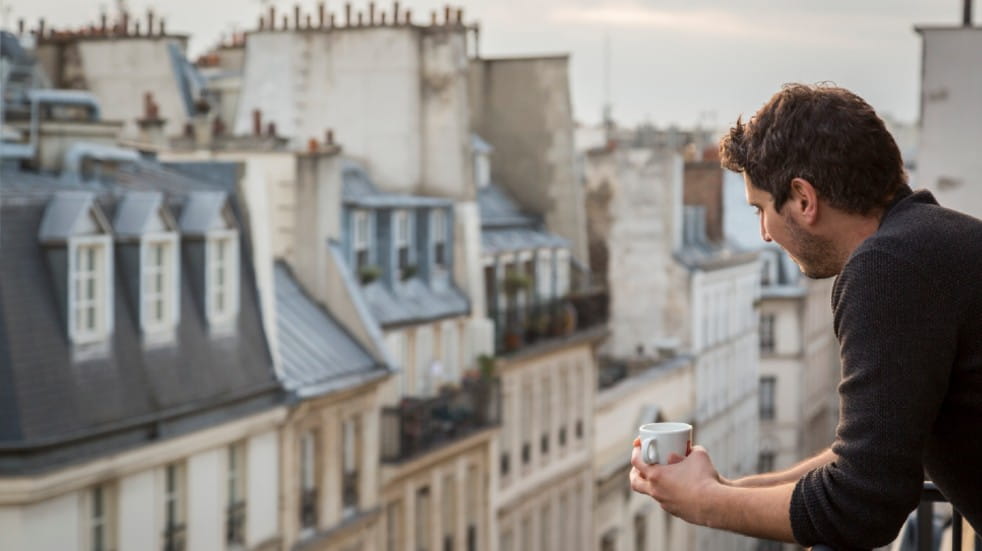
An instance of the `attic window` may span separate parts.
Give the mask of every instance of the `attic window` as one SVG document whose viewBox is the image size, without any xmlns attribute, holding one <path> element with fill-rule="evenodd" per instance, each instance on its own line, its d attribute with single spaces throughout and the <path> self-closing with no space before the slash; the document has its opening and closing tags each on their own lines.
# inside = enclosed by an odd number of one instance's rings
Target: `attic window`
<svg viewBox="0 0 982 551">
<path fill-rule="evenodd" d="M 395 225 L 396 233 L 395 240 L 397 255 L 397 266 L 400 273 L 408 268 L 411 262 L 410 255 L 410 223 L 408 211 L 399 210 L 395 212 Z"/>
<path fill-rule="evenodd" d="M 352 239 L 356 271 L 360 272 L 361 269 L 370 264 L 370 231 L 369 214 L 364 211 L 355 211 L 353 214 L 353 239 Z"/>
<path fill-rule="evenodd" d="M 69 333 L 74 343 L 80 344 L 102 340 L 107 336 L 109 324 L 109 311 L 112 304 L 110 287 L 111 265 L 108 238 L 100 237 L 74 238 L 70 244 L 69 325 Z"/>
<path fill-rule="evenodd" d="M 433 239 L 434 253 L 434 265 L 439 268 L 443 269 L 447 269 L 447 219 L 445 211 L 441 209 L 435 209 L 432 214 Z"/>
<path fill-rule="evenodd" d="M 207 310 L 209 321 L 214 324 L 230 321 L 238 312 L 238 237 L 236 232 L 232 231 L 213 232 L 207 239 L 206 252 L 206 286 Z"/>
<path fill-rule="evenodd" d="M 172 236 L 162 236 L 155 238 L 148 238 L 142 243 L 141 250 L 141 315 L 144 332 L 160 331 L 173 328 L 176 322 L 178 301 L 176 238 Z"/>
</svg>

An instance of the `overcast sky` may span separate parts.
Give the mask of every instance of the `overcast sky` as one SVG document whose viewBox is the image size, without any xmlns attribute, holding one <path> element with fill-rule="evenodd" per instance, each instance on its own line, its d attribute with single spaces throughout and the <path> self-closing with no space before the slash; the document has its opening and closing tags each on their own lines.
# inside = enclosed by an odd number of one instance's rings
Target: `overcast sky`
<svg viewBox="0 0 982 551">
<path fill-rule="evenodd" d="M 609 35 L 611 99 L 615 121 L 631 124 L 647 120 L 659 125 L 674 123 L 690 126 L 701 119 L 707 124 L 726 125 L 742 113 L 752 113 L 785 81 L 832 81 L 864 96 L 879 111 L 906 122 L 917 119 L 921 46 L 914 24 L 959 24 L 963 0 L 660 0 L 467 0 L 453 3 L 464 8 L 466 21 L 481 23 L 481 52 L 484 56 L 570 53 L 574 112 L 578 120 L 592 124 L 600 120 L 604 98 L 604 42 Z M 203 52 L 225 31 L 254 29 L 263 5 L 275 4 L 281 14 L 295 2 L 280 0 L 127 0 L 130 11 L 142 15 L 150 5 L 166 18 L 169 31 L 191 34 L 191 55 Z M 0 0 L 0 13 L 9 29 L 23 16 L 32 28 L 41 16 L 57 28 L 97 21 L 101 8 L 114 9 L 114 1 L 62 0 Z M 428 12 L 445 4 L 435 0 L 402 0 L 402 6 L 413 9 L 416 21 L 428 20 Z M 344 2 L 327 0 L 328 9 L 341 12 Z M 317 0 L 302 0 L 304 10 L 315 11 Z M 365 9 L 367 1 L 353 1 L 355 9 Z M 388 12 L 391 3 L 382 0 L 376 4 Z"/>
</svg>

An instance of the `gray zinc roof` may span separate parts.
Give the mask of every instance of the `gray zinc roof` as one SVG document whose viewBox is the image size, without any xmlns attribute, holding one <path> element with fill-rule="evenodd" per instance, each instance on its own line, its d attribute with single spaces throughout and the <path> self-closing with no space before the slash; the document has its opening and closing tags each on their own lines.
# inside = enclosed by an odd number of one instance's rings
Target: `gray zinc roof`
<svg viewBox="0 0 982 551">
<path fill-rule="evenodd" d="M 348 159 L 343 161 L 342 168 L 343 185 L 342 192 L 342 199 L 345 204 L 352 206 L 370 208 L 450 207 L 454 203 L 447 199 L 398 193 L 389 193 L 378 190 L 364 169 L 352 160 Z"/>
<path fill-rule="evenodd" d="M 321 389 L 330 384 L 341 385 L 371 377 L 388 375 L 388 370 L 380 365 L 329 313 L 304 292 L 285 264 L 279 262 L 275 265 L 274 272 L 277 322 L 277 352 L 280 368 L 280 375 L 286 389 L 302 394 L 312 389 Z"/>
<path fill-rule="evenodd" d="M 227 198 L 226 193 L 215 191 L 196 191 L 189 194 L 187 201 L 181 213 L 179 225 L 183 233 L 191 235 L 202 235 L 211 230 L 224 227 L 224 223 L 222 219 L 223 211 Z"/>
<path fill-rule="evenodd" d="M 163 194 L 155 192 L 130 192 L 125 194 L 116 211 L 113 227 L 117 236 L 125 238 L 132 238 L 141 236 L 145 234 L 160 231 L 170 231 L 174 229 L 172 221 L 165 213 L 165 223 L 171 227 L 160 227 L 160 223 L 163 201 Z"/>
<path fill-rule="evenodd" d="M 110 228 L 98 210 L 93 211 L 94 197 L 93 193 L 81 191 L 60 191 L 53 196 L 45 209 L 38 236 L 40 242 L 45 243 L 64 242 L 70 237 L 83 233 L 93 233 L 93 221 L 98 229 L 109 234 Z M 89 219 L 90 213 L 95 216 L 95 221 Z"/>
<path fill-rule="evenodd" d="M 507 226 L 533 226 L 537 223 L 536 219 L 522 212 L 514 201 L 497 185 L 493 184 L 478 190 L 477 200 L 483 228 Z"/>
<path fill-rule="evenodd" d="M 382 326 L 388 326 L 431 321 L 451 316 L 467 314 L 470 308 L 469 302 L 464 294 L 450 283 L 444 288 L 431 287 L 415 278 L 400 284 L 399 292 L 394 292 L 381 281 L 376 281 L 363 288 L 364 297 L 372 315 Z"/>
</svg>

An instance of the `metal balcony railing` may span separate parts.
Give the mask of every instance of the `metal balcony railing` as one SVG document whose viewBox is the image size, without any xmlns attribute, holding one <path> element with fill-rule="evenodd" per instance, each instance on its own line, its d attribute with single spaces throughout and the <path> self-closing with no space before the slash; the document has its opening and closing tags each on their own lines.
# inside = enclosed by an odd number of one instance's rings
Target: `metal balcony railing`
<svg viewBox="0 0 982 551">
<path fill-rule="evenodd" d="M 300 504 L 300 522 L 302 528 L 315 528 L 318 522 L 317 501 L 317 495 L 318 493 L 316 488 L 302 489 Z"/>
<path fill-rule="evenodd" d="M 596 290 L 576 294 L 564 299 L 535 303 L 528 305 L 512 305 L 500 309 L 492 307 L 489 312 L 489 317 L 495 322 L 495 352 L 500 355 L 512 353 L 534 344 L 571 335 L 577 332 L 605 325 L 608 320 L 608 293 L 604 290 Z"/>
<path fill-rule="evenodd" d="M 244 500 L 239 502 L 229 505 L 226 512 L 226 543 L 233 544 L 244 545 L 245 541 L 245 532 L 246 510 Z"/>
<path fill-rule="evenodd" d="M 908 529 L 900 546 L 901 551 L 938 551 L 941 547 L 941 535 L 949 526 L 952 530 L 951 551 L 962 551 L 963 528 L 962 515 L 955 509 L 951 517 L 947 522 L 936 520 L 933 511 L 933 503 L 948 503 L 946 499 L 932 482 L 925 480 L 920 503 L 916 512 L 916 517 L 912 515 L 913 525 L 908 525 Z M 976 535 L 972 551 L 982 551 L 982 538 Z M 834 551 L 832 547 L 824 545 L 813 546 L 813 551 Z"/>
<path fill-rule="evenodd" d="M 166 527 L 163 534 L 163 551 L 184 551 L 186 547 L 186 524 L 173 524 Z"/>
<path fill-rule="evenodd" d="M 359 475 L 358 471 L 344 473 L 342 483 L 342 506 L 346 511 L 351 510 L 357 510 L 359 503 L 359 494 L 358 490 L 359 480 Z"/>
<path fill-rule="evenodd" d="M 444 390 L 437 396 L 430 398 L 404 398 L 399 406 L 382 408 L 382 461 L 389 463 L 401 462 L 458 439 L 500 423 L 501 399 L 500 382 L 497 378 L 482 377 L 475 379 L 464 379 L 459 388 Z"/>
</svg>

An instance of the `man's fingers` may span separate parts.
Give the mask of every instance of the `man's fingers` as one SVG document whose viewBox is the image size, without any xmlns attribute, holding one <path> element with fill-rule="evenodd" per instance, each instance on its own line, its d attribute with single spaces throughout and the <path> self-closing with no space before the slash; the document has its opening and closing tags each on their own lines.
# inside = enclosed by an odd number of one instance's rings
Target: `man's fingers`
<svg viewBox="0 0 982 551">
<path fill-rule="evenodd" d="M 634 438 L 632 446 L 635 448 L 639 448 L 641 444 L 641 442 L 640 438 Z"/>
<path fill-rule="evenodd" d="M 673 464 L 681 462 L 684 458 L 681 456 L 677 454 L 673 453 L 671 453 L 668 459 L 668 464 Z"/>
</svg>

